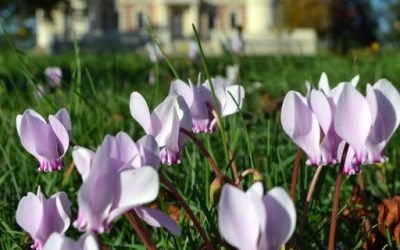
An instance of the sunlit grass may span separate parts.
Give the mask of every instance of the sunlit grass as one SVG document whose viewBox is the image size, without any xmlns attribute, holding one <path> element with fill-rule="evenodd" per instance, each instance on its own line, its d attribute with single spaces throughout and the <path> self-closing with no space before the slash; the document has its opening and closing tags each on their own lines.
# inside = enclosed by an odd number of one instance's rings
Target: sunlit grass
<svg viewBox="0 0 400 250">
<path fill-rule="evenodd" d="M 154 87 L 148 84 L 148 74 L 153 65 L 143 56 L 132 54 L 93 54 L 46 56 L 32 56 L 14 53 L 0 55 L 0 191 L 0 245 L 4 249 L 26 249 L 31 242 L 28 236 L 15 223 L 15 213 L 19 199 L 28 192 L 35 192 L 39 184 L 47 197 L 60 190 L 67 192 L 72 203 L 72 219 L 76 218 L 77 210 L 76 195 L 82 181 L 76 171 L 71 174 L 64 186 L 61 185 L 66 171 L 51 173 L 38 173 L 36 160 L 22 149 L 15 127 L 15 116 L 28 108 L 33 108 L 45 116 L 55 113 L 60 107 L 66 107 L 71 113 L 74 143 L 94 149 L 100 144 L 106 134 L 115 134 L 122 129 L 136 140 L 145 133 L 131 117 L 129 111 L 129 96 L 132 91 L 139 91 L 148 100 L 152 99 Z M 242 113 L 226 118 L 224 124 L 240 172 L 253 166 L 265 175 L 264 183 L 267 189 L 279 185 L 289 190 L 293 163 L 296 147 L 282 132 L 279 119 L 279 100 L 290 88 L 305 92 L 304 80 L 317 82 L 322 71 L 326 71 L 332 86 L 339 81 L 349 80 L 356 74 L 361 74 L 360 88 L 383 77 L 388 78 L 400 89 L 400 53 L 392 53 L 358 58 L 329 56 L 305 57 L 240 57 L 240 83 L 244 85 L 247 91 Z M 162 171 L 171 179 L 198 217 L 213 241 L 219 241 L 216 207 L 210 203 L 209 186 L 214 177 L 205 158 L 201 155 L 193 144 L 189 142 L 184 149 L 181 165 L 171 167 L 163 166 Z M 327 167 L 322 171 L 310 209 L 309 222 L 305 236 L 294 235 L 295 241 L 302 249 L 317 249 L 327 244 L 333 188 L 336 169 Z M 379 167 L 372 166 L 364 168 L 364 176 L 367 188 L 372 225 L 377 223 L 377 204 L 381 199 L 398 193 L 400 189 L 399 174 L 399 136 L 397 132 L 387 149 L 387 154 L 390 158 L 389 163 Z M 177 238 L 160 229 L 149 228 L 155 243 L 161 249 L 195 249 L 203 243 L 192 224 L 182 212 L 180 218 L 182 236 Z M 125 220 L 121 217 L 108 234 L 100 235 L 101 241 L 114 249 L 144 249 L 139 239 Z M 361 222 L 339 219 L 336 241 L 348 250 L 360 245 L 364 237 Z M 43 75 L 44 67 L 53 65 L 61 66 L 64 76 L 61 88 L 47 93 L 43 99 L 36 98 L 34 94 L 38 84 L 47 85 Z M 171 62 L 183 80 L 196 80 L 198 73 L 202 71 L 203 81 L 206 75 L 201 64 L 195 64 L 185 58 L 171 57 Z M 229 172 L 221 139 L 216 134 L 199 136 L 225 173 Z M 314 169 L 303 164 L 301 168 L 296 203 L 299 216 Z M 173 75 L 166 62 L 160 61 L 160 82 L 158 98 L 152 105 L 157 105 L 167 94 Z M 225 74 L 225 66 L 234 62 L 231 57 L 219 58 L 207 57 L 207 64 L 211 75 Z M 344 209 L 351 196 L 352 186 L 357 182 L 356 177 L 347 177 L 342 190 L 340 209 Z M 169 196 L 161 195 L 156 204 L 166 212 L 169 205 L 180 205 Z M 71 226 L 67 234 L 77 237 L 79 233 Z M 71 162 L 70 150 L 65 159 L 66 166 Z M 244 184 L 248 186 L 253 179 L 246 177 Z M 253 88 L 256 81 L 262 83 L 260 88 Z M 254 163 L 249 154 L 249 148 L 253 153 Z"/>
</svg>

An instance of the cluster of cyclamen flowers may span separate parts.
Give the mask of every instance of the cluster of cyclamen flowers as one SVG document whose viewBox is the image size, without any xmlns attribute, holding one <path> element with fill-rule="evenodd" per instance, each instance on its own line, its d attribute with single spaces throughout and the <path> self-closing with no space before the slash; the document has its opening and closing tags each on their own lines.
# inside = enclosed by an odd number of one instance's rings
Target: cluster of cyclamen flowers
<svg viewBox="0 0 400 250">
<path fill-rule="evenodd" d="M 308 156 L 307 165 L 330 165 L 340 162 L 343 155 L 345 155 L 343 172 L 347 174 L 355 174 L 361 172 L 361 165 L 368 164 L 381 163 L 386 160 L 383 151 L 385 146 L 397 128 L 400 122 L 400 95 L 394 86 L 387 79 L 380 79 L 372 86 L 367 84 L 365 97 L 356 90 L 359 77 L 355 77 L 349 82 L 342 82 L 332 89 L 330 89 L 327 77 L 324 72 L 319 80 L 319 89 L 312 89 L 309 84 L 306 97 L 295 91 L 288 92 L 284 100 L 281 113 L 281 121 L 284 130 L 291 138 Z M 349 149 L 345 153 L 346 143 Z"/>
<path fill-rule="evenodd" d="M 66 193 L 62 192 L 57 193 L 48 198 L 43 195 L 39 187 L 37 193 L 28 193 L 19 203 L 16 216 L 17 222 L 35 240 L 31 248 L 48 250 L 67 249 L 83 249 L 88 250 L 101 249 L 95 235 L 109 231 L 113 221 L 125 213 L 132 212 L 149 225 L 155 227 L 163 227 L 176 236 L 180 235 L 180 228 L 169 216 L 158 210 L 145 206 L 157 198 L 159 190 L 159 177 L 158 172 L 160 163 L 168 165 L 180 164 L 180 152 L 188 137 L 180 132 L 184 130 L 199 133 L 209 133 L 215 131 L 217 122 L 216 109 L 218 109 L 222 117 L 233 114 L 241 108 L 244 97 L 244 88 L 239 85 L 233 85 L 222 76 L 196 85 L 178 80 L 172 82 L 169 95 L 151 112 L 144 98 L 137 92 L 133 92 L 130 97 L 130 113 L 147 134 L 136 142 L 127 134 L 121 131 L 115 136 L 107 135 L 96 151 L 80 146 L 73 146 L 72 156 L 75 165 L 82 178 L 82 183 L 78 195 L 78 215 L 72 226 L 85 233 L 78 242 L 63 235 L 71 224 L 70 203 Z M 261 183 L 256 183 L 246 192 L 231 184 L 223 185 L 219 207 L 219 227 L 223 238 L 230 244 L 240 249 L 276 249 L 290 239 L 295 227 L 296 215 L 293 202 L 282 188 L 274 188 L 263 197 L 263 188 Z M 72 143 L 72 129 L 70 116 L 66 109 L 61 109 L 54 115 L 48 116 L 48 122 L 35 111 L 29 109 L 16 118 L 17 131 L 23 147 L 39 161 L 39 171 L 44 172 L 58 171 L 64 166 L 63 159 Z M 214 91 L 217 104 L 212 100 Z"/>
</svg>

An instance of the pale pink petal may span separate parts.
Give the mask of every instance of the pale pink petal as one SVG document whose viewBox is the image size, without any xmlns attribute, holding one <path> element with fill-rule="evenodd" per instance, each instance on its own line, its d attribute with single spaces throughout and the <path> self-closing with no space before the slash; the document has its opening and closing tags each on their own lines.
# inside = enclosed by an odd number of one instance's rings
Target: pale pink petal
<svg viewBox="0 0 400 250">
<path fill-rule="evenodd" d="M 398 92 L 388 80 L 381 79 L 372 87 L 367 84 L 367 95 L 366 97 L 371 110 L 372 120 L 372 127 L 369 135 L 367 139 L 367 145 L 369 156 L 369 162 L 371 163 L 384 162 L 383 150 L 387 142 L 397 128 L 399 124 L 400 100 L 400 96 Z"/>
<path fill-rule="evenodd" d="M 38 231 L 39 228 L 44 215 L 43 212 L 43 206 L 41 201 L 36 195 L 32 193 L 28 193 L 27 196 L 23 197 L 19 202 L 16 214 L 16 220 L 18 225 L 34 237 Z"/>
<path fill-rule="evenodd" d="M 119 132 L 116 136 L 115 138 L 116 146 L 116 155 L 111 154 L 112 157 L 117 159 L 124 163 L 125 165 L 132 166 L 135 159 L 141 157 L 137 154 L 139 153 L 137 146 L 132 139 L 127 133 L 123 132 Z"/>
<path fill-rule="evenodd" d="M 320 128 L 317 119 L 306 103 L 303 97 L 296 92 L 291 91 L 286 94 L 282 105 L 281 118 L 282 126 L 287 135 L 300 147 L 301 147 L 308 156 L 310 160 L 310 164 L 319 164 L 320 158 L 320 151 L 319 147 L 320 139 Z"/>
<path fill-rule="evenodd" d="M 136 208 L 135 209 L 135 210 L 140 218 L 146 222 L 148 224 L 153 227 L 163 227 L 167 229 L 168 231 L 178 237 L 181 233 L 179 227 L 174 220 L 173 220 L 166 214 L 158 210 L 146 207 L 141 206 Z"/>
<path fill-rule="evenodd" d="M 321 75 L 318 86 L 318 89 L 322 90 L 325 94 L 329 93 L 330 92 L 330 88 L 328 78 L 325 72 L 324 71 Z"/>
<path fill-rule="evenodd" d="M 58 140 L 59 143 L 57 144 L 59 148 L 58 151 L 58 155 L 60 156 L 64 156 L 69 146 L 70 139 L 67 131 L 61 122 L 55 117 L 51 115 L 49 117 L 49 122 L 52 129 L 55 135 L 57 136 Z"/>
<path fill-rule="evenodd" d="M 92 233 L 87 233 L 80 238 L 79 243 L 80 245 L 84 245 L 83 246 L 82 250 L 99 250 L 101 249 L 95 235 Z"/>
<path fill-rule="evenodd" d="M 295 207 L 293 202 L 287 193 L 283 188 L 279 187 L 275 187 L 266 194 L 264 198 L 264 203 L 267 211 L 268 219 L 267 221 L 266 240 L 267 249 L 279 249 L 279 247 L 289 241 L 295 229 L 296 225 L 296 212 Z"/>
<path fill-rule="evenodd" d="M 152 133 L 151 132 L 151 128 L 152 124 L 151 123 L 150 112 L 147 104 L 145 100 L 142 95 L 141 95 L 137 92 L 132 92 L 130 96 L 130 111 L 132 116 L 139 124 L 145 131 L 148 134 Z"/>
<path fill-rule="evenodd" d="M 176 113 L 177 101 L 177 95 L 168 95 L 165 100 L 156 107 L 151 116 L 151 122 L 154 129 L 153 134 L 152 134 L 155 138 L 159 146 L 161 147 L 165 146 L 167 140 L 171 133 L 174 128 L 173 117 L 174 113 Z"/>
<path fill-rule="evenodd" d="M 108 219 L 109 223 L 117 217 L 127 211 L 135 207 L 148 203 L 152 201 L 157 197 L 159 189 L 159 180 L 157 172 L 151 167 L 141 167 L 141 168 L 126 170 L 120 173 L 119 199 L 115 207 L 111 212 Z"/>
<path fill-rule="evenodd" d="M 71 120 L 70 116 L 68 112 L 65 108 L 63 108 L 59 110 L 54 116 L 62 123 L 64 127 L 67 131 L 70 138 L 71 140 L 72 136 L 72 129 Z"/>
<path fill-rule="evenodd" d="M 227 116 L 232 114 L 236 112 L 240 109 L 242 108 L 244 96 L 245 96 L 244 88 L 242 86 L 238 85 L 234 85 L 226 88 L 226 98 L 224 106 L 222 110 L 221 111 L 221 115 L 223 116 Z"/>
<path fill-rule="evenodd" d="M 171 84 L 169 93 L 171 94 L 175 94 L 183 97 L 188 106 L 191 106 L 193 102 L 193 89 L 189 85 L 182 81 L 182 80 L 179 79 L 174 81 Z"/>
<path fill-rule="evenodd" d="M 261 227 L 257 211 L 253 203 L 252 198 L 241 190 L 229 184 L 225 184 L 222 189 L 221 195 L 218 208 L 218 224 L 222 237 L 231 245 L 239 249 L 254 250 L 258 250 L 258 241 L 261 231 Z"/>
<path fill-rule="evenodd" d="M 325 135 L 327 134 L 332 124 L 332 113 L 330 105 L 328 100 L 326 96 L 323 92 L 315 90 L 311 90 L 310 100 L 310 104 L 312 111 L 315 115 Z"/>
<path fill-rule="evenodd" d="M 20 127 L 20 136 L 21 142 L 25 149 L 30 153 L 36 157 L 40 161 L 42 157 L 47 160 L 51 161 L 55 160 L 59 158 L 57 143 L 57 138 L 54 133 L 50 125 L 44 122 L 40 119 L 35 116 L 29 114 L 29 112 L 25 112 L 21 120 Z"/>
<path fill-rule="evenodd" d="M 351 79 L 350 83 L 354 88 L 357 87 L 358 83 L 360 79 L 360 77 L 361 76 L 357 75 Z"/>
<path fill-rule="evenodd" d="M 137 165 L 134 164 L 134 167 L 140 167 L 144 165 L 146 165 L 151 166 L 158 170 L 160 162 L 159 155 L 159 147 L 153 136 L 149 135 L 142 137 L 141 139 L 137 141 L 137 146 L 139 150 L 140 157 L 138 160 L 133 163 L 140 161 Z"/>
<path fill-rule="evenodd" d="M 350 84 L 346 84 L 340 97 L 338 103 L 335 115 L 335 131 L 341 138 L 350 144 L 350 145 L 355 151 L 357 161 L 361 162 L 365 156 L 362 155 L 363 151 L 365 148 L 365 142 L 370 131 L 371 125 L 371 114 L 369 106 L 365 98 Z"/>
<path fill-rule="evenodd" d="M 95 152 L 89 149 L 82 147 L 78 146 L 74 146 L 73 150 L 72 155 L 75 165 L 83 180 L 84 182 L 87 178 L 88 174 L 89 174 L 92 162 L 95 156 Z"/>
<path fill-rule="evenodd" d="M 54 232 L 56 233 L 51 234 L 51 235 L 46 242 L 46 244 L 44 246 L 43 250 L 80 250 L 79 246 L 76 242 L 69 238 L 64 236 L 61 234 Z"/>
</svg>

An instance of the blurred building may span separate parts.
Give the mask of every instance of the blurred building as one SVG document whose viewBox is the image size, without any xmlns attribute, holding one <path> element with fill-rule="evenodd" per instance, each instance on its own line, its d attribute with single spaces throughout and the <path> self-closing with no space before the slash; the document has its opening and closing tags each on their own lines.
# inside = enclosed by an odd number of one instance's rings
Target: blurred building
<svg viewBox="0 0 400 250">
<path fill-rule="evenodd" d="M 72 40 L 74 34 L 77 39 L 84 43 L 92 42 L 96 44 L 109 43 L 118 43 L 118 48 L 129 47 L 140 47 L 147 39 L 147 25 L 150 24 L 155 29 L 157 36 L 166 52 L 171 53 L 187 53 L 189 41 L 193 36 L 192 23 L 196 26 L 200 34 L 204 48 L 208 54 L 219 54 L 229 49 L 229 39 L 241 28 L 241 34 L 245 43 L 245 54 L 316 54 L 317 38 L 315 31 L 311 29 L 286 29 L 281 26 L 281 21 L 280 1 L 276 0 L 92 0 L 88 9 L 84 0 L 72 0 L 72 12 L 68 14 L 55 10 L 53 22 L 46 20 L 41 12 L 37 12 L 37 45 L 45 49 L 50 49 L 54 43 Z"/>
</svg>

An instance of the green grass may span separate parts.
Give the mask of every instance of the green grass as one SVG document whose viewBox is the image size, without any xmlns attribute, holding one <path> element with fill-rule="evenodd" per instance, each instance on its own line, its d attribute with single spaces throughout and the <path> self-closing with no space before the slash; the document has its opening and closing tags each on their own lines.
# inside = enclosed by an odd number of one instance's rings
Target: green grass
<svg viewBox="0 0 400 250">
<path fill-rule="evenodd" d="M 15 213 L 19 199 L 28 192 L 35 192 L 39 184 L 47 197 L 60 190 L 67 192 L 72 203 L 72 220 L 76 219 L 77 209 L 76 196 L 81 183 L 78 173 L 74 171 L 64 186 L 61 185 L 65 172 L 37 173 L 37 161 L 23 149 L 16 132 L 15 117 L 27 108 L 32 108 L 45 116 L 55 113 L 59 108 L 66 107 L 71 113 L 74 143 L 94 149 L 101 143 L 105 135 L 125 131 L 137 140 L 145 133 L 131 117 L 129 111 L 129 96 L 132 91 L 139 91 L 149 102 L 153 96 L 155 87 L 147 84 L 149 71 L 154 67 L 145 57 L 133 54 L 82 54 L 78 57 L 73 54 L 53 56 L 37 56 L 11 52 L 0 56 L 0 211 L 0 249 L 25 249 L 32 243 L 28 236 L 15 222 Z M 255 81 L 261 82 L 261 88 L 247 92 L 242 114 L 237 114 L 225 119 L 225 130 L 235 154 L 235 159 L 240 171 L 253 166 L 265 175 L 265 189 L 278 185 L 289 191 L 292 167 L 296 147 L 283 132 L 279 120 L 279 105 L 270 112 L 265 112 L 266 93 L 273 99 L 279 99 L 291 88 L 305 93 L 305 79 L 317 84 L 321 71 L 327 72 L 331 86 L 340 81 L 350 80 L 356 73 L 361 75 L 360 89 L 364 90 L 365 84 L 383 77 L 388 78 L 400 89 L 400 52 L 392 52 L 386 54 L 365 56 L 358 58 L 327 55 L 312 57 L 240 57 L 240 81 L 249 91 Z M 171 179 L 199 218 L 214 243 L 219 241 L 216 207 L 211 204 L 209 196 L 209 186 L 214 177 L 206 160 L 192 143 L 188 141 L 182 153 L 182 165 L 170 167 L 164 166 L 160 169 Z M 295 233 L 293 242 L 303 249 L 317 249 L 327 244 L 334 182 L 337 168 L 326 167 L 322 172 L 310 210 L 307 233 L 302 237 Z M 368 197 L 368 207 L 372 224 L 376 226 L 378 213 L 377 206 L 382 199 L 395 195 L 400 191 L 399 170 L 400 137 L 398 131 L 386 149 L 389 162 L 382 167 L 368 166 L 363 169 Z M 159 249 L 195 249 L 203 243 L 195 229 L 185 216 L 181 216 L 180 225 L 182 232 L 181 237 L 174 237 L 163 230 L 148 227 Z M 120 218 L 109 233 L 100 235 L 100 241 L 114 249 L 144 249 L 140 241 L 124 218 Z M 346 249 L 358 249 L 364 239 L 361 222 L 351 218 L 338 220 L 337 242 Z M 39 84 L 46 85 L 43 75 L 44 67 L 58 64 L 64 71 L 62 87 L 38 100 L 33 94 Z M 204 142 L 225 173 L 230 173 L 219 134 L 199 135 L 200 139 Z M 187 58 L 169 58 L 183 80 L 190 78 L 195 81 L 199 72 L 205 77 L 202 65 L 192 63 Z M 302 163 L 296 201 L 297 214 L 300 218 L 308 186 L 314 170 Z M 160 86 L 153 107 L 159 103 L 167 94 L 173 75 L 165 62 L 160 62 Z M 210 75 L 223 74 L 225 66 L 233 62 L 232 57 L 216 58 L 208 57 L 207 62 Z M 342 191 L 340 208 L 355 206 L 351 202 L 352 187 L 358 181 L 354 175 L 346 178 Z M 172 198 L 161 195 L 156 203 L 165 210 L 169 204 L 179 205 Z M 77 238 L 79 233 L 71 226 L 66 235 Z M 66 166 L 71 162 L 71 148 L 65 159 Z M 247 178 L 243 183 L 246 188 L 251 184 L 251 178 Z M 253 151 L 254 162 L 249 156 Z"/>
</svg>

